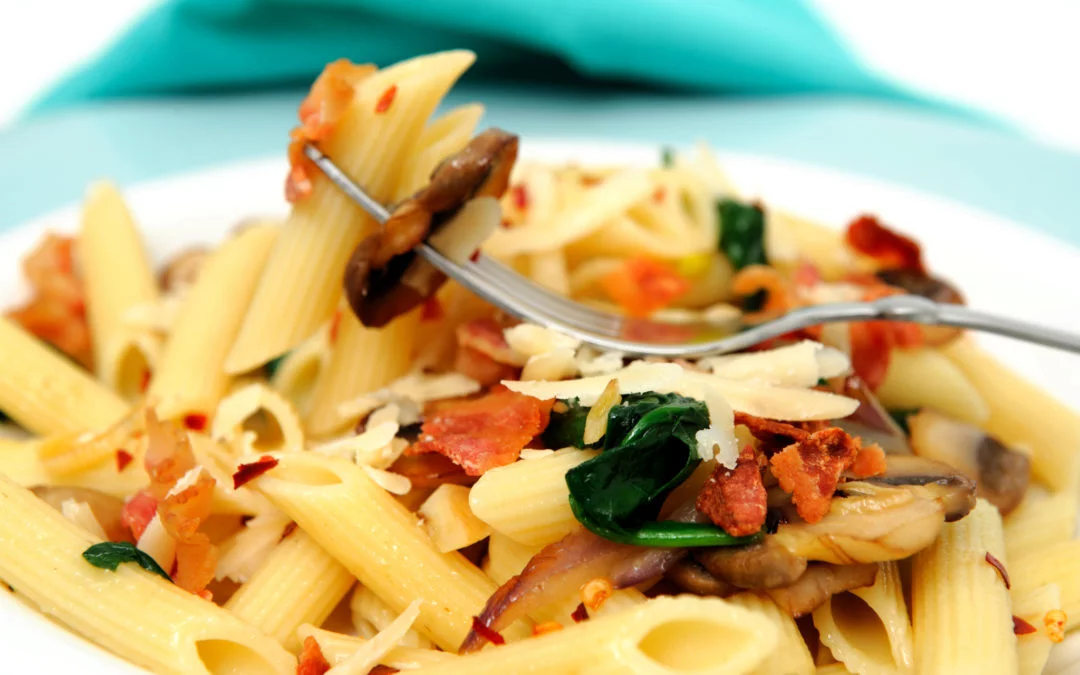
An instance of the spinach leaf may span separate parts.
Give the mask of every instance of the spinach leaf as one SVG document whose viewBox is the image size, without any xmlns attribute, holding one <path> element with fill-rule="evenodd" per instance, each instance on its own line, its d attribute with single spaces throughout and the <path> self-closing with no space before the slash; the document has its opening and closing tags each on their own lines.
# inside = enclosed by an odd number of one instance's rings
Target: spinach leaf
<svg viewBox="0 0 1080 675">
<path fill-rule="evenodd" d="M 266 379 L 272 379 L 289 353 L 286 353 L 266 363 L 263 367 Z"/>
<path fill-rule="evenodd" d="M 910 435 L 910 430 L 908 422 L 908 418 L 918 413 L 921 409 L 917 408 L 912 408 L 910 409 L 892 409 L 887 411 L 892 418 L 904 432 L 906 434 Z"/>
<path fill-rule="evenodd" d="M 115 571 L 121 563 L 134 562 L 148 572 L 157 574 L 171 582 L 171 578 L 158 564 L 152 557 L 140 550 L 133 544 L 126 542 L 104 542 L 90 546 L 82 555 L 85 560 L 95 567 Z"/>
<path fill-rule="evenodd" d="M 557 449 L 572 446 L 580 448 L 596 446 L 587 446 L 583 443 L 584 427 L 590 408 L 580 404 L 578 398 L 558 402 L 566 406 L 566 410 L 562 412 L 552 411 L 549 424 L 542 434 L 542 439 L 545 447 Z"/>
<path fill-rule="evenodd" d="M 736 270 L 755 264 L 767 264 L 764 241 L 765 229 L 764 211 L 758 206 L 745 204 L 732 199 L 723 199 L 718 202 L 717 206 L 720 223 L 721 235 L 719 246 Z"/>
<path fill-rule="evenodd" d="M 566 480 L 575 517 L 591 531 L 610 540 L 652 546 L 711 546 L 744 544 L 751 539 L 733 537 L 713 525 L 654 521 L 666 497 L 691 474 L 700 462 L 697 452 L 695 434 L 710 424 L 705 403 L 674 394 L 649 393 L 628 395 L 610 411 L 601 454 L 568 471 Z M 553 414 L 545 441 L 559 439 L 552 447 L 567 445 L 583 447 L 582 436 L 588 409 L 575 400 L 567 402 L 566 412 Z"/>
</svg>

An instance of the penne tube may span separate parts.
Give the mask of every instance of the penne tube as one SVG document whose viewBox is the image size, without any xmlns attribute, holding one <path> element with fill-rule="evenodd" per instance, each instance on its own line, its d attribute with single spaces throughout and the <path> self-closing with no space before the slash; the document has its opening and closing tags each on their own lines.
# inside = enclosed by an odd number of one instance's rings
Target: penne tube
<svg viewBox="0 0 1080 675">
<path fill-rule="evenodd" d="M 568 499 L 569 491 L 564 477 L 569 470 L 598 455 L 598 451 L 566 448 L 546 457 L 529 460 L 520 460 L 512 464 L 486 471 L 469 492 L 469 505 L 476 516 L 494 529 L 521 544 L 531 546 L 543 546 L 554 542 L 580 527 L 570 507 Z"/>
<path fill-rule="evenodd" d="M 1052 546 L 1029 551 L 1015 560 L 1011 560 L 1008 568 L 1012 582 L 1012 592 L 1017 598 L 1033 592 L 1038 588 L 1050 584 L 1057 584 L 1060 595 L 1060 608 L 1067 614 L 1066 631 L 1080 625 L 1080 574 L 1076 574 L 1080 566 L 1080 540 L 1070 540 L 1060 542 Z"/>
<path fill-rule="evenodd" d="M 276 642 L 228 612 L 133 564 L 120 564 L 115 571 L 94 567 L 81 556 L 96 540 L 31 493 L 0 476 L 0 499 L 4 504 L 4 518 L 0 519 L 0 577 L 49 615 L 92 642 L 154 672 L 181 675 L 215 675 L 234 672 L 256 675 L 293 675 L 296 660 Z"/>
<path fill-rule="evenodd" d="M 758 675 L 809 675 L 815 672 L 814 661 L 794 619 L 783 611 L 769 598 L 747 592 L 743 592 L 725 599 L 730 603 L 766 617 L 777 628 L 778 644 L 754 672 Z"/>
<path fill-rule="evenodd" d="M 295 204 L 270 255 L 238 335 L 225 362 L 225 371 L 232 374 L 250 371 L 293 348 L 317 330 L 331 316 L 341 296 L 341 281 L 348 258 L 357 244 L 376 227 L 374 220 L 316 171 L 311 194 Z M 330 138 L 320 143 L 322 150 L 375 200 L 388 203 L 406 159 L 412 155 L 427 119 L 456 79 L 471 65 L 475 57 L 469 51 L 450 51 L 412 59 L 382 70 L 360 82 L 349 109 Z M 396 87 L 392 107 L 380 114 L 377 103 L 390 87 Z"/>
<path fill-rule="evenodd" d="M 912 620 L 917 673 L 948 673 L 1013 674 L 1017 672 L 1017 641 L 1013 631 L 1011 599 L 998 571 L 986 559 L 987 552 L 1007 566 L 1000 516 L 994 506 L 979 498 L 976 508 L 964 518 L 954 523 L 946 523 L 937 541 L 914 557 L 912 576 Z"/>
<path fill-rule="evenodd" d="M 38 340 L 8 318 L 0 316 L 0 409 L 23 427 L 38 435 L 105 429 L 122 418 L 129 410 L 126 402 L 58 352 Z"/>
<path fill-rule="evenodd" d="M 148 478 L 140 460 L 135 458 L 121 470 L 117 462 L 107 462 L 90 469 L 73 473 L 59 474 L 48 471 L 39 454 L 41 439 L 19 441 L 0 438 L 0 473 L 17 485 L 27 488 L 42 486 L 58 486 L 91 488 L 122 499 L 146 486 Z"/>
<path fill-rule="evenodd" d="M 593 619 L 539 636 L 482 651 L 424 668 L 425 675 L 498 675 L 527 672 L 533 675 L 564 675 L 568 673 L 587 673 L 591 675 L 747 675 L 755 673 L 779 642 L 777 627 L 767 616 L 719 599 L 681 596 L 649 600 L 633 610 Z"/>
<path fill-rule="evenodd" d="M 1030 486 L 1023 500 L 1017 508 L 1004 518 L 1004 530 L 1007 554 L 1010 560 L 1017 560 L 1032 552 L 1044 550 L 1058 543 L 1072 539 L 1075 532 L 1078 506 L 1078 496 L 1072 492 L 1048 494 Z"/>
<path fill-rule="evenodd" d="M 226 392 L 232 378 L 224 372 L 224 360 L 235 338 L 263 267 L 278 234 L 277 226 L 254 225 L 246 228 L 213 252 L 203 266 L 195 283 L 185 296 L 173 329 L 167 340 L 159 366 L 152 379 L 149 393 L 162 419 L 177 419 L 189 414 L 211 415 Z"/>
<path fill-rule="evenodd" d="M 1060 592 L 1056 584 L 1047 584 L 1019 594 L 1013 592 L 1013 611 L 1016 616 L 1026 621 L 1037 630 L 1033 633 L 1017 636 L 1017 647 L 1019 667 L 1018 675 L 1038 675 L 1043 672 L 1054 643 L 1048 633 L 1045 618 L 1047 613 L 1061 608 Z"/>
<path fill-rule="evenodd" d="M 298 628 L 298 635 L 302 640 L 312 636 L 318 644 L 323 655 L 332 667 L 345 662 L 369 641 L 360 637 L 338 633 L 319 628 L 308 623 Z M 401 670 L 417 670 L 433 665 L 459 659 L 458 654 L 430 649 L 400 646 L 391 649 L 382 659 L 383 665 Z"/>
<path fill-rule="evenodd" d="M 423 601 L 415 628 L 445 650 L 456 650 L 470 629 L 473 616 L 477 615 L 496 588 L 494 583 L 458 553 L 440 554 L 418 523 L 416 516 L 373 482 L 363 468 L 349 461 L 308 453 L 286 453 L 280 457 L 278 466 L 251 484 L 291 517 L 317 542 L 396 612 L 401 612 L 417 599 Z"/>
<path fill-rule="evenodd" d="M 95 371 L 99 379 L 130 401 L 142 395 L 145 374 L 150 372 L 158 348 L 157 339 L 149 334 L 136 335 L 124 325 L 123 315 L 137 305 L 156 302 L 159 294 L 153 270 L 138 229 L 117 188 L 110 183 L 102 182 L 90 186 L 84 204 L 77 248 L 87 299 L 87 315 L 94 351 Z"/>
<path fill-rule="evenodd" d="M 876 392 L 882 404 L 891 409 L 931 408 L 953 418 L 980 426 L 986 422 L 989 412 L 984 396 L 987 390 L 981 386 L 976 386 L 962 370 L 935 349 L 893 349 L 890 354 L 890 360 L 885 379 Z"/>
<path fill-rule="evenodd" d="M 320 625 L 347 593 L 354 583 L 354 578 L 342 565 L 325 551 L 304 532 L 298 529 L 279 543 L 247 583 L 243 584 L 223 607 L 235 615 L 278 641 L 289 651 L 298 651 L 300 644 L 296 630 L 304 623 Z"/>
</svg>

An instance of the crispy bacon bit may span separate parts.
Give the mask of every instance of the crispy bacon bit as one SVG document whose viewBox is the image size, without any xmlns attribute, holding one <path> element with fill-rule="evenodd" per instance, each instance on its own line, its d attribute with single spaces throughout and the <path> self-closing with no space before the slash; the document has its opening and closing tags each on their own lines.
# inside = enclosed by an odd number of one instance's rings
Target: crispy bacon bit
<svg viewBox="0 0 1080 675">
<path fill-rule="evenodd" d="M 883 268 L 911 270 L 923 273 L 926 271 L 921 257 L 921 250 L 917 242 L 884 226 L 874 216 L 862 215 L 848 226 L 845 237 L 849 246 L 859 253 L 874 258 Z"/>
<path fill-rule="evenodd" d="M 553 400 L 543 401 L 504 389 L 474 400 L 447 402 L 429 414 L 422 426 L 420 439 L 408 449 L 411 454 L 436 452 L 447 456 L 471 475 L 481 475 L 489 469 L 510 464 L 517 460 L 522 449 L 546 428 Z"/>
<path fill-rule="evenodd" d="M 798 287 L 806 288 L 815 286 L 823 280 L 820 271 L 816 265 L 810 261 L 802 260 L 799 264 L 793 274 L 792 279 L 793 283 Z"/>
<path fill-rule="evenodd" d="M 521 366 L 521 357 L 507 344 L 502 326 L 492 318 L 481 318 L 462 323 L 456 330 L 458 345 L 474 349 L 488 356 L 495 361 L 502 364 Z"/>
<path fill-rule="evenodd" d="M 118 472 L 123 472 L 126 468 L 134 459 L 132 454 L 122 449 L 118 449 L 116 452 L 116 464 Z"/>
<path fill-rule="evenodd" d="M 435 488 L 445 483 L 469 486 L 475 483 L 477 479 L 465 473 L 463 469 L 448 458 L 440 454 L 426 454 L 417 456 L 404 455 L 396 460 L 391 466 L 389 470 L 394 473 L 402 475 L 409 479 L 414 488 Z"/>
<path fill-rule="evenodd" d="M 335 312 L 330 321 L 328 329 L 328 343 L 332 346 L 336 343 L 340 332 L 340 328 L 343 314 L 340 308 Z"/>
<path fill-rule="evenodd" d="M 194 484 L 176 493 L 171 493 L 158 503 L 158 513 L 165 530 L 176 542 L 176 569 L 172 577 L 177 586 L 193 593 L 200 593 L 214 577 L 217 560 L 217 551 L 205 533 L 199 532 L 200 528 L 211 515 L 215 480 L 202 470 Z"/>
<path fill-rule="evenodd" d="M 480 249 L 476 249 L 469 257 L 470 262 L 478 262 L 480 258 L 481 253 Z"/>
<path fill-rule="evenodd" d="M 857 478 L 867 478 L 883 474 L 887 469 L 887 460 L 883 449 L 875 443 L 860 449 L 855 459 L 850 468 L 851 473 Z"/>
<path fill-rule="evenodd" d="M 135 541 L 139 540 L 157 511 L 158 500 L 148 491 L 144 489 L 134 494 L 125 504 L 121 512 L 121 522 L 130 530 Z"/>
<path fill-rule="evenodd" d="M 183 417 L 183 423 L 186 428 L 193 431 L 203 431 L 207 428 L 208 420 L 207 415 L 200 413 L 189 413 Z"/>
<path fill-rule="evenodd" d="M 263 455 L 255 462 L 239 465 L 233 476 L 234 489 L 238 489 L 249 482 L 269 471 L 278 465 L 278 460 L 271 456 L 267 455 Z"/>
<path fill-rule="evenodd" d="M 579 604 L 572 613 L 571 617 L 575 623 L 580 623 L 589 619 L 588 611 L 584 603 L 579 603 Z"/>
<path fill-rule="evenodd" d="M 600 280 L 600 285 L 610 298 L 631 316 L 644 317 L 669 305 L 690 290 L 690 282 L 679 274 L 675 268 L 668 264 L 646 256 L 639 256 L 626 260 L 622 266 L 609 273 Z"/>
<path fill-rule="evenodd" d="M 480 621 L 479 618 L 474 616 L 472 620 L 472 630 L 479 636 L 488 642 L 498 646 L 505 644 L 505 640 L 500 633 L 490 628 Z"/>
<path fill-rule="evenodd" d="M 294 533 L 298 527 L 296 521 L 290 521 L 285 527 L 279 540 L 284 540 Z"/>
<path fill-rule="evenodd" d="M 392 85 L 384 91 L 378 100 L 375 107 L 375 114 L 381 114 L 386 113 L 390 108 L 395 98 L 398 89 L 396 85 Z"/>
<path fill-rule="evenodd" d="M 10 318 L 36 337 L 52 345 L 87 369 L 93 366 L 91 338 L 86 316 L 85 291 L 74 262 L 76 241 L 72 238 L 48 233 L 23 261 L 22 266 L 24 274 L 32 290 L 32 299 L 23 306 L 6 313 Z"/>
<path fill-rule="evenodd" d="M 535 637 L 549 633 L 556 632 L 563 629 L 563 625 L 555 621 L 547 621 L 533 625 L 532 634 Z"/>
<path fill-rule="evenodd" d="M 612 584 L 607 578 L 594 578 L 585 584 L 581 590 L 582 603 L 589 609 L 595 611 L 599 609 L 607 599 L 611 597 L 614 591 Z"/>
<path fill-rule="evenodd" d="M 861 447 L 859 440 L 850 436 L 841 429 L 834 427 L 812 433 L 806 438 L 791 445 L 769 458 L 770 466 L 782 489 L 791 494 L 798 513 L 808 524 L 820 521 L 829 510 L 832 498 L 841 475 L 854 461 Z"/>
<path fill-rule="evenodd" d="M 302 650 L 296 671 L 296 675 L 323 675 L 330 670 L 330 665 L 324 656 L 316 639 L 312 636 L 309 636 L 304 639 Z"/>
<path fill-rule="evenodd" d="M 1014 615 L 1012 616 L 1014 634 L 1020 636 L 1032 634 L 1037 632 L 1037 628 L 1022 618 Z"/>
<path fill-rule="evenodd" d="M 487 387 L 494 385 L 503 380 L 516 379 L 521 372 L 518 368 L 497 362 L 485 353 L 471 347 L 459 346 L 455 357 L 454 370 L 476 381 L 482 386 Z"/>
<path fill-rule="evenodd" d="M 750 432 L 761 444 L 762 451 L 769 457 L 792 444 L 804 440 L 809 436 L 810 432 L 798 426 L 789 423 L 758 417 L 742 412 L 734 412 L 734 424 L 746 426 Z"/>
<path fill-rule="evenodd" d="M 442 319 L 445 315 L 445 310 L 439 300 L 435 295 L 426 300 L 422 306 L 420 319 L 423 321 L 436 321 Z"/>
<path fill-rule="evenodd" d="M 733 536 L 745 536 L 759 532 L 765 524 L 767 509 L 767 498 L 754 448 L 748 445 L 740 451 L 740 456 L 734 470 L 718 464 L 705 483 L 697 499 L 696 508 L 711 519 L 717 525 Z"/>
<path fill-rule="evenodd" d="M 1067 621 L 1067 614 L 1062 610 L 1056 609 L 1048 611 L 1044 616 L 1044 625 L 1046 626 L 1048 637 L 1053 643 L 1059 643 L 1063 641 L 1065 636 L 1065 628 Z"/>
<path fill-rule="evenodd" d="M 986 552 L 985 557 L 986 562 L 995 568 L 1002 580 L 1007 590 L 1011 590 L 1011 584 L 1009 576 L 1004 564 L 989 552 Z"/>
<path fill-rule="evenodd" d="M 149 490 L 157 500 L 163 499 L 176 483 L 181 478 L 196 465 L 193 453 L 186 435 L 170 423 L 158 421 L 151 410 L 146 413 L 148 441 L 144 462 L 145 467 L 150 477 Z"/>
<path fill-rule="evenodd" d="M 351 102 L 357 85 L 377 70 L 372 64 L 356 65 L 345 59 L 339 59 L 326 67 L 316 80 L 310 92 L 300 105 L 298 112 L 300 125 L 291 131 L 288 152 L 290 169 L 286 182 L 286 197 L 291 204 L 310 195 L 312 190 L 311 177 L 315 169 L 303 152 L 304 144 L 324 140 L 330 136 Z"/>
<path fill-rule="evenodd" d="M 526 186 L 519 184 L 517 184 L 510 187 L 510 192 L 511 200 L 515 208 L 522 211 L 527 210 L 529 203 L 529 197 Z"/>
</svg>

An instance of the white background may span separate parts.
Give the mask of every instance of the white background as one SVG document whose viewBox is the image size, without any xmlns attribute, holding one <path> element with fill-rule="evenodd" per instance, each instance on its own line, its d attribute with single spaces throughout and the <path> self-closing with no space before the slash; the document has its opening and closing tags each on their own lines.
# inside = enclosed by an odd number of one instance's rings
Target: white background
<svg viewBox="0 0 1080 675">
<path fill-rule="evenodd" d="M 878 0 L 809 0 L 863 62 L 892 80 L 937 97 L 987 110 L 1041 141 L 1080 151 L 1080 42 L 1074 37 L 1080 28 L 1080 3 L 1071 0 L 983 1 L 906 0 L 902 2 Z M 0 90 L 0 126 L 10 122 L 31 97 L 71 67 L 104 47 L 129 23 L 157 0 L 10 0 L 0 12 L 0 62 L 3 74 Z"/>
</svg>

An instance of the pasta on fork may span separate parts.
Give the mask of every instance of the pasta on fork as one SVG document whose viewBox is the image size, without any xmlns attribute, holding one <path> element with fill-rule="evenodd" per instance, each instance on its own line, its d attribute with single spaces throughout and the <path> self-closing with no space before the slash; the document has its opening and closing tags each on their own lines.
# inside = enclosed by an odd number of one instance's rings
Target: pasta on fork
<svg viewBox="0 0 1080 675">
<path fill-rule="evenodd" d="M 383 68 L 340 61 L 328 65 L 302 103 L 290 138 L 286 220 L 245 221 L 215 247 L 177 251 L 157 275 L 137 217 L 110 183 L 91 187 L 76 235 L 49 234 L 23 262 L 32 297 L 0 318 L 0 408 L 14 432 L 0 437 L 0 603 L 19 599 L 122 659 L 156 673 L 286 675 L 443 674 L 808 675 L 812 673 L 1039 673 L 1080 617 L 1080 543 L 1074 540 L 1080 472 L 1080 416 L 992 358 L 959 330 L 878 321 L 809 328 L 741 353 L 695 361 L 640 359 L 599 351 L 540 326 L 518 323 L 446 278 L 412 252 L 423 241 L 462 261 L 480 249 L 530 279 L 580 302 L 635 316 L 663 317 L 674 338 L 684 323 L 906 293 L 962 304 L 962 292 L 928 267 L 917 242 L 868 214 L 837 231 L 741 196 L 707 147 L 665 152 L 653 167 L 517 162 L 518 136 L 495 128 L 476 132 L 484 109 L 475 103 L 435 113 L 474 55 L 450 50 Z M 393 213 L 382 227 L 334 187 L 302 152 L 314 143 Z"/>
</svg>

